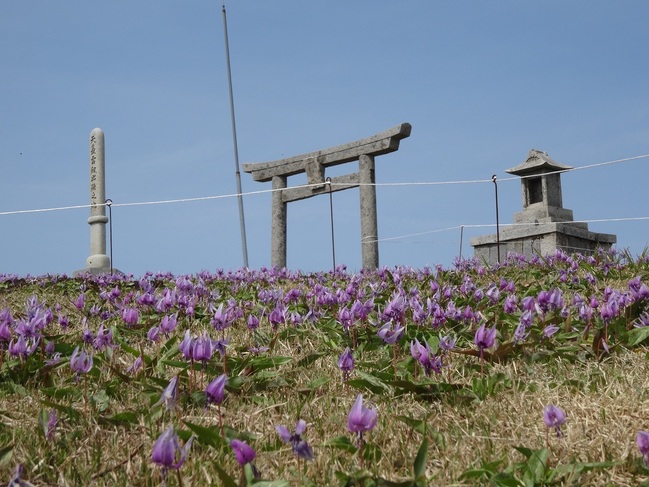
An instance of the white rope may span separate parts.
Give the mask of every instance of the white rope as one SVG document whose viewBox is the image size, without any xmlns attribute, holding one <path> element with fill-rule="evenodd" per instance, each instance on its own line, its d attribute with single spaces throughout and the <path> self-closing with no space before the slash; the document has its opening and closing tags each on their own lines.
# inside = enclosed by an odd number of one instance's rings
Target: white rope
<svg viewBox="0 0 649 487">
<path fill-rule="evenodd" d="M 287 189 L 293 189 L 321 187 L 324 183 L 318 183 L 314 184 L 306 184 L 287 188 L 262 190 L 230 194 L 176 199 L 123 203 L 112 203 L 112 207 L 142 206 L 214 200 L 236 197 L 249 196 L 270 193 Z M 369 183 L 353 184 L 353 186 L 417 186 L 450 185 L 469 184 L 492 183 L 493 179 L 480 179 L 478 180 L 442 181 L 422 182 Z M 0 216 L 21 214 L 36 213 L 88 208 L 99 206 L 107 206 L 103 203 L 94 205 L 80 205 L 46 208 L 24 210 L 4 211 L 0 212 Z M 584 166 L 575 167 L 571 170 L 579 170 L 588 169 L 646 158 L 648 158 L 649 154 L 637 156 L 592 164 Z M 532 176 L 517 177 L 499 179 L 498 182 L 510 181 Z M 328 182 L 333 186 L 350 186 L 350 183 L 344 183 Z M 554 172 L 544 173 L 544 175 L 566 172 L 570 170 L 560 170 Z M 610 221 L 608 220 L 592 220 L 595 221 Z"/>
<path fill-rule="evenodd" d="M 362 239 L 363 242 L 386 242 L 404 239 L 412 237 L 444 232 L 461 229 L 462 228 L 477 228 L 496 227 L 495 223 L 490 224 L 470 224 L 460 225 L 427 231 L 390 237 L 379 239 L 369 240 L 369 238 Z M 581 220 L 564 222 L 559 222 L 521 223 L 500 224 L 500 227 L 505 227 L 538 226 L 546 224 L 552 224 L 561 223 L 565 224 L 582 223 L 622 222 L 625 221 L 638 221 L 649 220 L 649 216 L 644 216 L 642 217 L 626 217 L 602 219 Z"/>
</svg>

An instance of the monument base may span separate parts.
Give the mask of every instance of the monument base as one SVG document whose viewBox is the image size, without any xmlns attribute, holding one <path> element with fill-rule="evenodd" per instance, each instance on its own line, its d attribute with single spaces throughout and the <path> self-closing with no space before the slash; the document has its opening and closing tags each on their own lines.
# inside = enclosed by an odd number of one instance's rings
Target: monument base
<svg viewBox="0 0 649 487">
<path fill-rule="evenodd" d="M 583 223 L 574 222 L 552 222 L 505 228 L 500 233 L 500 252 L 502 261 L 509 253 L 520 254 L 530 258 L 536 255 L 542 256 L 552 254 L 557 249 L 561 249 L 569 254 L 573 253 L 590 254 L 594 253 L 598 248 L 609 249 L 617 240 L 616 235 L 592 232 L 585 228 Z M 474 257 L 483 260 L 490 265 L 498 263 L 498 238 L 496 234 L 474 237 L 470 244 L 474 247 Z"/>
</svg>

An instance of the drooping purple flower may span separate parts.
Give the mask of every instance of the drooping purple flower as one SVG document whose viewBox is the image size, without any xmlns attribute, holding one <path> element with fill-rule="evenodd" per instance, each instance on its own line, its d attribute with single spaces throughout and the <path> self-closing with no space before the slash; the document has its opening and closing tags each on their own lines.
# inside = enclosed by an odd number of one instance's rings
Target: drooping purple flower
<svg viewBox="0 0 649 487">
<path fill-rule="evenodd" d="M 139 313 L 137 308 L 129 307 L 122 309 L 121 316 L 124 322 L 129 326 L 133 326 L 137 324 L 139 320 Z"/>
<path fill-rule="evenodd" d="M 546 427 L 555 429 L 557 437 L 563 436 L 560 428 L 566 421 L 566 415 L 564 411 L 558 407 L 554 405 L 549 405 L 544 408 L 543 415 L 544 422 Z"/>
<path fill-rule="evenodd" d="M 13 477 L 11 478 L 7 487 L 29 487 L 34 485 L 22 479 L 25 472 L 25 467 L 21 464 L 17 464 Z"/>
<path fill-rule="evenodd" d="M 11 341 L 12 337 L 11 329 L 10 325 L 6 322 L 0 322 L 0 350 L 3 350 L 5 344 L 9 343 Z"/>
<path fill-rule="evenodd" d="M 178 314 L 176 313 L 170 315 L 166 315 L 163 317 L 159 326 L 160 331 L 167 336 L 174 331 L 177 325 L 177 318 Z"/>
<path fill-rule="evenodd" d="M 229 327 L 231 323 L 228 314 L 228 312 L 223 310 L 224 304 L 222 303 L 216 308 L 210 322 L 217 331 L 222 331 Z"/>
<path fill-rule="evenodd" d="M 256 458 L 256 451 L 245 442 L 237 439 L 232 439 L 230 444 L 235 454 L 236 459 L 238 463 L 242 466 L 252 462 Z"/>
<path fill-rule="evenodd" d="M 440 333 L 439 338 L 439 348 L 448 352 L 454 349 L 456 344 L 457 338 L 450 335 L 442 336 Z"/>
<path fill-rule="evenodd" d="M 649 467 L 649 432 L 643 431 L 639 431 L 636 438 L 636 442 L 641 454 L 642 453 L 645 466 Z"/>
<path fill-rule="evenodd" d="M 127 368 L 126 372 L 129 373 L 133 374 L 137 374 L 143 364 L 143 359 L 141 354 L 140 357 L 139 355 L 131 366 Z"/>
<path fill-rule="evenodd" d="M 3 325 L 7 325 L 10 329 L 14 324 L 14 320 L 13 316 L 9 307 L 6 307 L 1 310 L 0 311 L 0 326 Z"/>
<path fill-rule="evenodd" d="M 76 347 L 71 356 L 70 363 L 71 368 L 76 374 L 78 380 L 79 375 L 88 373 L 92 368 L 93 364 L 93 360 L 92 355 L 88 354 L 84 350 L 80 350 L 79 347 Z"/>
<path fill-rule="evenodd" d="M 211 358 L 214 351 L 214 342 L 205 330 L 202 337 L 197 337 L 193 342 L 193 348 L 192 355 L 194 360 L 202 362 L 205 365 Z"/>
<path fill-rule="evenodd" d="M 339 369 L 343 372 L 343 378 L 345 381 L 348 379 L 351 372 L 354 368 L 354 361 L 353 354 L 348 346 L 345 351 L 341 354 L 338 361 L 338 365 Z"/>
<path fill-rule="evenodd" d="M 112 331 L 110 327 L 105 327 L 103 323 L 102 323 L 99 328 L 96 336 L 93 342 L 93 347 L 97 350 L 104 350 L 108 347 L 113 347 L 113 336 Z"/>
<path fill-rule="evenodd" d="M 376 425 L 378 418 L 378 414 L 376 409 L 372 407 L 367 408 L 363 404 L 362 394 L 358 394 L 357 398 L 348 415 L 348 428 L 350 432 L 355 432 L 361 434 L 366 431 L 372 430 Z"/>
<path fill-rule="evenodd" d="M 430 349 L 429 345 L 425 340 L 423 345 L 415 338 L 411 343 L 410 347 L 413 358 L 419 362 L 424 369 L 427 376 L 429 376 L 432 370 L 436 373 L 440 373 L 442 368 L 442 362 L 441 358 L 436 356 Z"/>
<path fill-rule="evenodd" d="M 193 441 L 194 436 L 192 435 L 183 448 L 180 447 L 178 436 L 172 424 L 158 437 L 153 447 L 152 456 L 152 462 L 162 467 L 163 471 L 163 477 L 166 476 L 166 471 L 169 469 L 177 470 L 183 465 L 188 455 L 189 450 Z"/>
<path fill-rule="evenodd" d="M 90 344 L 92 343 L 94 339 L 94 335 L 90 329 L 89 328 L 85 328 L 82 332 L 82 342 L 86 344 Z"/>
<path fill-rule="evenodd" d="M 353 324 L 353 315 L 350 309 L 343 307 L 339 310 L 337 319 L 338 323 L 344 328 L 345 333 L 349 333 L 350 328 Z"/>
<path fill-rule="evenodd" d="M 225 390 L 225 386 L 227 383 L 227 374 L 223 374 L 211 381 L 206 388 L 205 392 L 207 400 L 207 404 L 220 404 L 223 402 Z"/>
<path fill-rule="evenodd" d="M 287 308 L 279 303 L 277 305 L 269 315 L 269 321 L 272 326 L 275 331 L 279 325 L 286 322 L 286 316 Z"/>
<path fill-rule="evenodd" d="M 519 322 L 514 332 L 513 339 L 514 337 L 514 342 L 518 344 L 519 343 L 525 341 L 528 335 L 527 329 L 524 323 L 523 322 Z"/>
<path fill-rule="evenodd" d="M 505 299 L 503 304 L 503 308 L 504 312 L 509 314 L 513 313 L 517 310 L 518 306 L 517 299 L 516 295 L 510 294 Z"/>
<path fill-rule="evenodd" d="M 190 331 L 186 329 L 183 340 L 181 342 L 178 347 L 180 351 L 187 360 L 193 360 L 194 338 L 190 335 Z"/>
<path fill-rule="evenodd" d="M 403 334 L 405 328 L 402 326 L 395 326 L 393 329 L 393 323 L 391 322 L 386 323 L 378 330 L 377 335 L 387 344 L 393 345 L 400 339 Z"/>
<path fill-rule="evenodd" d="M 162 296 L 156 303 L 155 308 L 158 312 L 163 313 L 167 313 L 170 309 L 174 307 L 176 303 L 176 293 L 174 289 L 164 288 Z"/>
<path fill-rule="evenodd" d="M 57 416 L 56 409 L 51 409 L 48 413 L 48 420 L 46 426 L 45 436 L 48 442 L 53 439 L 57 423 Z"/>
<path fill-rule="evenodd" d="M 147 339 L 152 342 L 154 342 L 154 343 L 158 341 L 160 337 L 160 330 L 158 326 L 153 326 L 148 330 L 147 335 Z"/>
<path fill-rule="evenodd" d="M 85 304 L 85 297 L 86 299 L 85 293 L 81 293 L 77 298 L 74 303 L 76 308 L 80 311 L 84 310 Z"/>
<path fill-rule="evenodd" d="M 487 290 L 486 295 L 492 303 L 492 304 L 498 302 L 500 297 L 500 289 L 495 285 L 493 285 Z"/>
<path fill-rule="evenodd" d="M 560 330 L 559 326 L 551 324 L 545 327 L 542 331 L 543 336 L 547 338 L 550 338 Z"/>
<path fill-rule="evenodd" d="M 301 436 L 305 431 L 307 423 L 302 418 L 296 423 L 295 432 L 291 433 L 285 426 L 280 425 L 275 428 L 277 432 L 284 443 L 290 443 L 294 454 L 307 460 L 311 460 L 314 458 L 312 450 L 306 441 Z"/>
<path fill-rule="evenodd" d="M 521 299 L 521 308 L 525 310 L 530 312 L 534 311 L 535 307 L 535 301 L 533 297 L 531 296 L 527 296 Z"/>
<path fill-rule="evenodd" d="M 495 343 L 496 331 L 496 327 L 489 329 L 486 328 L 486 323 L 483 323 L 477 330 L 475 334 L 474 341 L 475 344 L 478 348 L 482 357 L 484 350 L 493 347 Z"/>
<path fill-rule="evenodd" d="M 253 331 L 257 329 L 259 325 L 259 319 L 256 315 L 250 314 L 247 321 L 247 328 L 251 331 Z"/>
<path fill-rule="evenodd" d="M 176 407 L 178 391 L 178 377 L 177 375 L 172 378 L 170 382 L 164 390 L 158 402 L 154 404 L 154 407 L 159 405 L 164 404 L 166 411 L 174 411 Z"/>
<path fill-rule="evenodd" d="M 9 353 L 12 357 L 19 357 L 22 359 L 29 357 L 36 349 L 42 338 L 36 334 L 28 339 L 23 335 L 19 335 L 17 340 L 11 340 L 8 347 Z"/>
</svg>

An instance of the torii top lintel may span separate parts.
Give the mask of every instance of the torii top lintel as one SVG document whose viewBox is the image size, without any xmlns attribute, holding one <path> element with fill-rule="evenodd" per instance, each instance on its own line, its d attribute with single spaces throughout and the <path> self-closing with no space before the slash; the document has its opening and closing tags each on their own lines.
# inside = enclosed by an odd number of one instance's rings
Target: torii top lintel
<svg viewBox="0 0 649 487">
<path fill-rule="evenodd" d="M 290 176 L 307 172 L 309 162 L 314 160 L 322 167 L 333 166 L 357 160 L 363 155 L 376 156 L 398 151 L 400 140 L 409 137 L 411 132 L 411 124 L 403 123 L 392 128 L 369 137 L 352 142 L 309 153 L 274 161 L 262 163 L 246 163 L 242 165 L 244 172 L 250 173 L 255 181 L 265 182 L 270 181 L 276 176 Z"/>
</svg>

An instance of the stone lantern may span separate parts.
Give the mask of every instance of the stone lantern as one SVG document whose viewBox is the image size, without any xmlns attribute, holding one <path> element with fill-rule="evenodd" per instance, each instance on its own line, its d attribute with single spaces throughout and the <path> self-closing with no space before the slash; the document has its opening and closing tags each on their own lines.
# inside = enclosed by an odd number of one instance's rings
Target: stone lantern
<svg viewBox="0 0 649 487">
<path fill-rule="evenodd" d="M 532 148 L 524 162 L 505 172 L 521 177 L 523 210 L 514 215 L 514 225 L 505 227 L 498 235 L 494 234 L 476 237 L 471 240 L 471 244 L 474 248 L 474 256 L 492 264 L 498 261 L 498 245 L 500 245 L 500 254 L 504 256 L 508 253 L 522 254 L 529 258 L 535 255 L 549 255 L 557 249 L 561 249 L 568 253 L 590 254 L 599 247 L 607 249 L 618 240 L 615 235 L 592 232 L 588 230 L 588 224 L 583 222 L 573 222 L 573 211 L 563 208 L 561 181 L 561 174 L 574 168 L 556 162 L 544 152 Z"/>
</svg>

